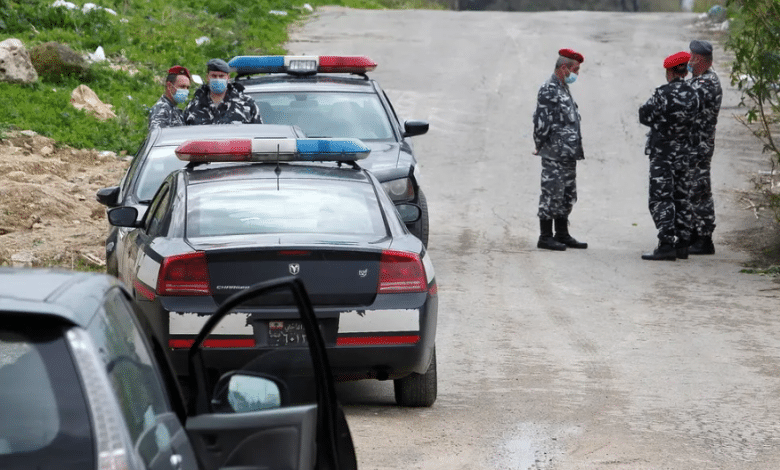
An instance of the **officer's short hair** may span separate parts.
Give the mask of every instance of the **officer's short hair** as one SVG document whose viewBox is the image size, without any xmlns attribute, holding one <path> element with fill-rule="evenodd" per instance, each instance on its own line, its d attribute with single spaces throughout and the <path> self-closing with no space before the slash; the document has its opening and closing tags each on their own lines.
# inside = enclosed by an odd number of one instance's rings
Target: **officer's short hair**
<svg viewBox="0 0 780 470">
<path fill-rule="evenodd" d="M 687 64 L 681 64 L 668 69 L 673 73 L 673 74 L 684 77 L 686 76 L 688 71 L 687 68 Z"/>
<path fill-rule="evenodd" d="M 580 63 L 579 62 L 575 60 L 561 56 L 559 56 L 555 64 L 555 70 L 559 69 L 561 66 L 565 65 L 570 66 L 576 64 Z"/>
</svg>

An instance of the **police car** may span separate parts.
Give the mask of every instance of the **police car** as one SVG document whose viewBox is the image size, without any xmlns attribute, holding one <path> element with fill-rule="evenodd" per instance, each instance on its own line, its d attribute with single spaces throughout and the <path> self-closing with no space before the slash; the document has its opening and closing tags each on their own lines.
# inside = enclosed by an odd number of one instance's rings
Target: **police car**
<svg viewBox="0 0 780 470">
<path fill-rule="evenodd" d="M 302 283 L 290 276 L 249 287 L 227 300 L 202 329 L 190 352 L 191 384 L 187 396 L 182 394 L 164 351 L 151 334 L 125 286 L 110 275 L 44 269 L 0 268 L 0 466 L 3 470 L 56 469 L 193 470 L 238 469 L 282 469 L 309 470 L 328 468 L 356 469 L 356 461 L 348 426 L 335 397 L 335 388 L 322 339 Z M 284 291 L 294 298 L 298 317 L 312 339 L 307 349 L 299 349 L 294 367 L 285 368 L 279 360 L 254 361 L 213 381 L 203 345 L 208 345 L 209 334 L 239 303 Z M 301 378 L 302 372 L 309 374 L 306 381 Z"/>
<path fill-rule="evenodd" d="M 371 148 L 371 155 L 360 164 L 377 177 L 395 203 L 411 202 L 421 207 L 422 213 L 418 221 L 409 225 L 410 231 L 427 245 L 429 236 L 427 201 L 420 182 L 420 170 L 410 138 L 427 133 L 429 126 L 428 122 L 415 120 L 401 121 L 386 94 L 375 80 L 369 78 L 367 74 L 375 69 L 377 64 L 367 57 L 355 56 L 238 56 L 229 61 L 229 65 L 237 72 L 235 83 L 240 83 L 257 104 L 264 123 L 296 125 L 309 137 L 335 137 L 358 138 Z"/>
<path fill-rule="evenodd" d="M 208 125 L 155 128 L 150 131 L 118 185 L 100 189 L 96 195 L 97 201 L 109 208 L 120 206 L 134 206 L 138 211 L 140 221 L 163 180 L 173 171 L 183 168 L 188 163 L 176 158 L 175 149 L 182 143 L 193 138 L 218 139 L 224 136 L 239 138 L 291 138 L 304 137 L 303 131 L 293 126 L 283 125 L 234 124 L 236 125 Z M 116 252 L 123 245 L 128 229 L 111 226 L 106 241 L 106 272 L 117 277 L 118 271 Z"/>
<path fill-rule="evenodd" d="M 335 375 L 341 379 L 394 379 L 396 403 L 407 406 L 431 406 L 436 398 L 435 338 L 438 302 L 434 269 L 424 244 L 404 226 L 419 219 L 420 208 L 412 204 L 395 205 L 374 175 L 360 166 L 371 150 L 358 139 L 333 139 L 245 137 L 248 126 L 223 126 L 222 138 L 181 142 L 174 153 L 187 165 L 165 178 L 141 220 L 134 205 L 113 208 L 107 212 L 110 224 L 129 230 L 117 253 L 119 277 L 133 288 L 135 297 L 162 340 L 170 346 L 173 364 L 179 374 L 185 375 L 187 351 L 201 325 L 231 294 L 255 283 L 285 275 L 295 276 L 305 284 L 315 309 Z M 263 352 L 274 350 L 280 355 L 307 342 L 301 323 L 291 313 L 290 300 L 283 295 L 243 305 L 211 343 L 210 355 L 218 367 L 230 370 Z"/>
</svg>

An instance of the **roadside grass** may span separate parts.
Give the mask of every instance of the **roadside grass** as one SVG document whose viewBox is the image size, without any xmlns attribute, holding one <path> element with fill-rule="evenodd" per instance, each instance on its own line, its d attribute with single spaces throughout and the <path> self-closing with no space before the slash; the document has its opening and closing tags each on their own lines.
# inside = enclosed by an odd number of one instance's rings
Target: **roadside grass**
<svg viewBox="0 0 780 470">
<path fill-rule="evenodd" d="M 48 42 L 64 43 L 82 55 L 93 53 L 100 45 L 109 61 L 92 64 L 86 77 L 40 77 L 38 82 L 31 85 L 0 83 L 0 131 L 12 129 L 29 129 L 73 147 L 135 153 L 145 137 L 148 111 L 161 95 L 165 71 L 173 64 L 188 66 L 192 73 L 203 75 L 206 61 L 216 57 L 227 60 L 236 55 L 256 55 L 283 54 L 289 26 L 304 19 L 309 13 L 306 6 L 337 5 L 366 9 L 445 9 L 442 5 L 430 0 L 206 0 L 196 4 L 183 0 L 103 0 L 98 8 L 85 13 L 80 10 L 87 0 L 73 0 L 78 8 L 52 7 L 52 0 L 0 0 L 0 39 L 17 38 L 30 50 L 36 45 Z M 70 93 L 82 83 L 90 87 L 104 103 L 111 105 L 118 118 L 102 121 L 70 105 Z"/>
</svg>

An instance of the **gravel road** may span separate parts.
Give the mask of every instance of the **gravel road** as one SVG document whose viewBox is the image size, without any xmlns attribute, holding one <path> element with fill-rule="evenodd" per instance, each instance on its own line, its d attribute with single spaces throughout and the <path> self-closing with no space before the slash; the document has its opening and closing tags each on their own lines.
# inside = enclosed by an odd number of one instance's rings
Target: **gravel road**
<svg viewBox="0 0 780 470">
<path fill-rule="evenodd" d="M 405 409 L 393 405 L 392 384 L 368 381 L 339 385 L 356 442 L 361 469 L 374 469 L 775 469 L 780 467 L 780 379 L 780 323 L 777 284 L 765 277 L 739 273 L 747 256 L 736 243 L 759 224 L 740 195 L 753 188 L 752 177 L 769 167 L 768 159 L 732 116 L 740 99 L 729 83 L 723 48 L 716 44 L 716 68 L 726 89 L 717 139 L 713 173 L 718 221 L 715 255 L 674 262 L 643 262 L 639 255 L 656 245 L 655 230 L 647 209 L 648 163 L 643 150 L 646 129 L 638 123 L 637 109 L 665 79 L 661 61 L 669 54 L 686 49 L 690 39 L 711 35 L 694 27 L 697 15 L 582 12 L 519 13 L 428 11 L 371 11 L 323 8 L 292 34 L 288 49 L 295 54 L 366 54 L 380 64 L 374 73 L 404 118 L 429 120 L 431 132 L 415 139 L 431 213 L 430 247 L 439 283 L 439 399 L 431 409 Z M 549 252 L 536 250 L 540 162 L 533 154 L 531 118 L 539 85 L 551 74 L 558 48 L 572 47 L 585 55 L 580 77 L 571 89 L 582 114 L 586 160 L 578 167 L 579 199 L 571 218 L 572 235 L 590 243 L 590 249 Z"/>
</svg>

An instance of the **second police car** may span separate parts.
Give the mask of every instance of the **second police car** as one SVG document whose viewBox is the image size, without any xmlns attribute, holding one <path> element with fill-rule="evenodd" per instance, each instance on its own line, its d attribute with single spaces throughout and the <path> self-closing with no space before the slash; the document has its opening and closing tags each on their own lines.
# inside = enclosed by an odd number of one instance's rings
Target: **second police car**
<svg viewBox="0 0 780 470">
<path fill-rule="evenodd" d="M 118 276 L 133 288 L 137 300 L 159 336 L 170 345 L 172 361 L 179 374 L 186 374 L 186 352 L 202 323 L 230 295 L 253 284 L 284 275 L 294 275 L 304 282 L 314 306 L 335 375 L 343 379 L 393 379 L 397 404 L 408 406 L 431 406 L 437 394 L 435 343 L 438 301 L 433 265 L 423 243 L 410 233 L 403 222 L 414 223 L 419 217 L 419 207 L 409 204 L 395 206 L 374 175 L 357 164 L 369 154 L 369 148 L 357 139 L 329 139 L 246 137 L 247 130 L 265 125 L 223 126 L 220 139 L 185 141 L 174 152 L 187 166 L 170 174 L 163 182 L 140 222 L 136 206 L 122 206 L 108 211 L 111 224 L 130 230 L 117 250 Z M 228 370 L 262 352 L 296 347 L 307 340 L 286 296 L 277 296 L 263 302 L 245 304 L 207 345 L 216 362 Z"/>
<path fill-rule="evenodd" d="M 264 123 L 296 125 L 309 137 L 358 138 L 371 148 L 371 154 L 361 165 L 375 175 L 395 203 L 411 202 L 419 206 L 422 212 L 419 221 L 408 224 L 410 231 L 428 245 L 429 229 L 427 200 L 421 185 L 420 172 L 411 138 L 427 133 L 430 124 L 426 121 L 401 119 L 378 82 L 366 75 L 377 67 L 377 63 L 364 56 L 237 56 L 228 62 L 237 74 L 235 82 L 240 83 L 259 106 Z"/>
</svg>

